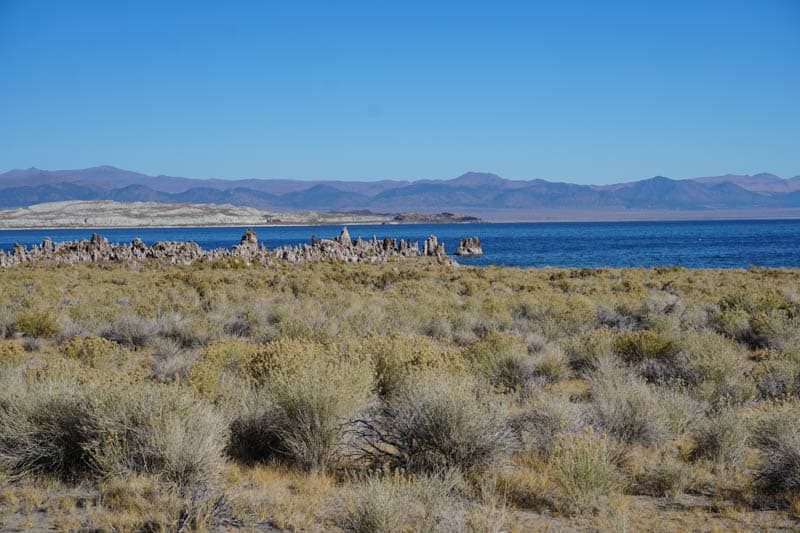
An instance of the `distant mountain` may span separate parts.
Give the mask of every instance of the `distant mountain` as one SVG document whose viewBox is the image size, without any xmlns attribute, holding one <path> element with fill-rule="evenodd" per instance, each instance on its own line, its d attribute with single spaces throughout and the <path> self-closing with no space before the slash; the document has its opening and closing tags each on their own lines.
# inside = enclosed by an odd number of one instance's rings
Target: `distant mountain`
<svg viewBox="0 0 800 533">
<path fill-rule="evenodd" d="M 112 200 L 120 202 L 140 201 L 166 203 L 229 204 L 263 209 L 335 211 L 367 209 L 376 212 L 427 212 L 485 210 L 526 210 L 549 209 L 592 210 L 711 210 L 751 208 L 800 208 L 800 176 L 786 179 L 767 173 L 752 175 L 729 175 L 677 180 L 659 176 L 638 181 L 599 186 L 582 185 L 542 180 L 509 180 L 492 173 L 469 172 L 453 179 L 408 181 L 388 180 L 366 182 L 358 181 L 313 181 L 278 179 L 197 179 L 167 176 L 151 176 L 110 166 L 101 166 L 84 169 L 51 171 L 34 168 L 9 171 L 0 175 L 0 208 L 23 207 L 45 202 L 68 200 Z"/>
<path fill-rule="evenodd" d="M 778 193 L 785 192 L 791 192 L 800 190 L 800 176 L 796 176 L 787 180 L 769 173 L 761 173 L 754 175 L 733 175 L 729 174 L 724 176 L 695 178 L 693 181 L 705 184 L 711 184 L 732 183 L 744 189 L 756 192 Z"/>
</svg>

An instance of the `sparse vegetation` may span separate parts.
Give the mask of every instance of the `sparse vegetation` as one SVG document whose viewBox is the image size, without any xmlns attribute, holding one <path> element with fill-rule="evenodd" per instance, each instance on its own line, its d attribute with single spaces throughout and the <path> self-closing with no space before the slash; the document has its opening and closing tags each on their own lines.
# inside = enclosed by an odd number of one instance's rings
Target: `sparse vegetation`
<svg viewBox="0 0 800 533">
<path fill-rule="evenodd" d="M 120 530 L 274 528 L 291 530 L 414 531 L 578 529 L 793 529 L 800 514 L 800 355 L 797 323 L 800 274 L 795 270 L 571 269 L 452 268 L 411 262 L 351 265 L 332 262 L 264 269 L 224 264 L 189 267 L 146 265 L 138 271 L 117 265 L 29 266 L 0 272 L 0 527 Z"/>
</svg>

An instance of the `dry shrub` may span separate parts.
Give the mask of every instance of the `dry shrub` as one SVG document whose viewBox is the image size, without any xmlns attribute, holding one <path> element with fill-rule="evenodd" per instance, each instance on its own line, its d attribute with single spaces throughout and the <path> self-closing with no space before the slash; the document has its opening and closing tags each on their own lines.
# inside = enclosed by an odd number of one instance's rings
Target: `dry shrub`
<svg viewBox="0 0 800 533">
<path fill-rule="evenodd" d="M 694 427 L 708 409 L 708 404 L 692 397 L 687 386 L 681 382 L 676 382 L 667 387 L 659 387 L 656 392 L 663 419 L 670 433 L 674 435 L 680 435 Z"/>
<path fill-rule="evenodd" d="M 672 454 L 662 453 L 646 461 L 641 470 L 635 477 L 632 488 L 635 493 L 658 497 L 666 496 L 675 498 L 681 494 L 687 486 L 690 480 L 691 472 L 691 466 L 677 460 Z"/>
<path fill-rule="evenodd" d="M 756 476 L 761 488 L 771 493 L 783 493 L 795 498 L 800 497 L 800 407 L 795 403 L 786 403 L 772 408 L 757 422 L 753 431 L 752 442 L 761 453 L 761 463 Z"/>
<path fill-rule="evenodd" d="M 4 365 L 15 366 L 20 364 L 25 358 L 25 354 L 23 349 L 18 342 L 12 341 L 0 340 L 0 366 Z"/>
<path fill-rule="evenodd" d="M 153 351 L 151 355 L 151 377 L 160 381 L 174 381 L 179 380 L 187 376 L 191 367 L 198 357 L 197 351 L 185 348 L 176 341 L 166 338 L 160 338 L 155 341 Z"/>
<path fill-rule="evenodd" d="M 57 318 L 50 309 L 28 309 L 18 314 L 13 324 L 13 330 L 22 333 L 27 336 L 34 337 L 50 337 L 56 335 L 59 331 L 59 326 Z"/>
<path fill-rule="evenodd" d="M 432 531 L 447 530 L 453 526 L 451 518 L 444 515 L 444 509 L 456 488 L 464 483 L 456 472 L 450 471 L 436 476 L 415 476 L 389 475 L 385 476 L 373 475 L 359 482 L 339 522 L 342 528 L 346 531 L 370 533 L 375 532 L 393 533 L 399 531 Z"/>
<path fill-rule="evenodd" d="M 757 385 L 760 397 L 764 399 L 774 399 L 783 397 L 800 396 L 800 362 L 789 359 L 777 359 L 766 362 L 760 372 Z"/>
<path fill-rule="evenodd" d="M 595 370 L 601 363 L 601 361 L 607 360 L 613 356 L 613 343 L 614 335 L 609 329 L 596 329 L 588 332 L 580 337 L 568 339 L 564 345 L 565 352 L 571 367 L 577 371 L 588 372 Z"/>
<path fill-rule="evenodd" d="M 378 465 L 401 468 L 411 472 L 434 473 L 454 468 L 464 471 L 482 471 L 507 454 L 515 445 L 516 438 L 499 406 L 491 403 L 490 398 L 480 392 L 471 379 L 435 372 L 430 372 L 409 377 L 397 393 L 383 401 L 368 418 L 356 422 L 353 429 L 361 454 Z"/>
<path fill-rule="evenodd" d="M 105 338 L 126 346 L 130 348 L 140 348 L 149 345 L 158 334 L 158 325 L 155 320 L 132 314 L 126 314 L 111 324 L 108 328 L 103 331 L 101 336 Z"/>
<path fill-rule="evenodd" d="M 465 366 L 459 354 L 445 351 L 438 347 L 430 337 L 400 333 L 394 333 L 387 335 L 371 334 L 364 339 L 358 349 L 365 357 L 372 361 L 375 370 L 376 390 L 378 394 L 385 397 L 395 392 L 406 377 L 415 371 L 433 369 L 447 369 L 456 373 Z"/>
<path fill-rule="evenodd" d="M 704 458 L 730 466 L 737 466 L 741 461 L 745 453 L 748 434 L 746 423 L 741 414 L 734 409 L 725 407 L 714 413 L 702 422 L 695 436 L 695 446 L 691 454 L 693 458 Z"/>
<path fill-rule="evenodd" d="M 250 413 L 233 424 L 234 438 L 232 450 L 249 450 L 244 458 L 257 459 L 280 458 L 312 471 L 327 470 L 338 458 L 338 451 L 343 439 L 342 426 L 346 419 L 356 416 L 365 406 L 373 386 L 372 369 L 365 361 L 354 359 L 318 343 L 296 340 L 271 342 L 262 347 L 250 362 L 249 370 L 263 391 L 264 405 L 254 414 Z M 253 437 L 273 443 L 267 450 L 261 443 L 247 443 Z M 263 457 L 247 457 L 257 455 L 258 449 L 269 454 Z"/>
<path fill-rule="evenodd" d="M 775 289 L 771 287 L 753 291 L 743 289 L 726 295 L 719 302 L 717 312 L 711 320 L 718 331 L 753 348 L 778 347 L 795 328 L 794 319 L 797 312 L 796 305 Z"/>
<path fill-rule="evenodd" d="M 340 524 L 344 530 L 359 533 L 394 533 L 402 530 L 408 517 L 410 503 L 406 494 L 402 492 L 401 487 L 380 478 L 369 478 L 357 490 L 353 501 L 346 510 L 344 516 L 340 519 Z"/>
<path fill-rule="evenodd" d="M 533 375 L 540 380 L 551 383 L 560 381 L 569 377 L 570 373 L 569 361 L 564 352 L 557 346 L 548 346 L 533 357 Z"/>
<path fill-rule="evenodd" d="M 220 401 L 242 387 L 249 379 L 249 364 L 259 349 L 258 345 L 239 340 L 226 340 L 212 343 L 202 352 L 197 360 L 188 371 L 188 378 L 190 383 L 203 397 L 216 401 Z"/>
<path fill-rule="evenodd" d="M 215 479 L 222 466 L 222 452 L 227 439 L 227 428 L 224 420 L 214 409 L 200 400 L 176 388 L 158 385 L 139 385 L 138 387 L 108 396 L 105 402 L 98 404 L 91 422 L 96 436 L 88 447 L 93 465 L 105 475 L 127 475 L 131 473 L 145 473 L 185 486 L 206 485 Z"/>
<path fill-rule="evenodd" d="M 598 372 L 590 381 L 592 398 L 591 411 L 591 418 L 593 425 L 625 442 L 641 444 L 647 446 L 658 443 L 670 435 L 659 400 L 651 387 L 637 377 L 618 369 L 607 369 Z"/>
<path fill-rule="evenodd" d="M 84 391 L 79 389 L 74 382 L 55 380 L 28 383 L 20 373 L 8 372 L 0 384 L 0 462 L 5 470 L 16 476 L 31 474 L 48 473 L 64 480 L 74 480 L 88 472 L 90 463 L 86 447 L 95 436 L 88 425 L 92 415 L 92 407 Z"/>
<path fill-rule="evenodd" d="M 629 364 L 637 364 L 649 359 L 669 362 L 673 360 L 679 351 L 678 343 L 668 334 L 649 330 L 640 330 L 638 331 L 625 331 L 618 334 L 613 341 L 614 352 L 624 361 Z"/>
<path fill-rule="evenodd" d="M 157 331 L 160 336 L 173 341 L 178 344 L 183 348 L 195 348 L 201 346 L 206 346 L 210 341 L 213 333 L 208 325 L 198 320 L 191 321 L 179 313 L 171 313 L 159 316 L 155 321 Z"/>
<path fill-rule="evenodd" d="M 105 476 L 119 474 L 146 473 L 183 485 L 195 485 L 209 482 L 221 466 L 221 450 L 225 440 L 225 424 L 211 408 L 176 389 L 152 385 L 125 387 L 118 384 L 102 384 L 80 383 L 71 378 L 27 381 L 20 373 L 6 378 L 0 397 L 0 463 L 13 474 L 48 473 L 69 481 L 90 475 Z"/>
<path fill-rule="evenodd" d="M 120 345 L 113 341 L 99 337 L 90 336 L 86 337 L 75 337 L 60 347 L 61 351 L 66 357 L 78 360 L 82 363 L 95 368 L 102 368 L 108 365 L 115 358 L 123 354 L 124 350 Z"/>
<path fill-rule="evenodd" d="M 578 432 L 585 424 L 583 409 L 580 405 L 572 402 L 566 397 L 554 395 L 550 393 L 539 393 L 526 403 L 523 413 L 514 418 L 514 423 L 521 432 L 524 447 L 535 452 L 540 458 L 547 458 L 551 455 L 558 435 Z"/>
<path fill-rule="evenodd" d="M 616 465 L 618 453 L 613 442 L 608 436 L 588 430 L 582 433 L 560 436 L 556 445 L 551 462 L 551 475 L 558 488 L 558 496 L 564 511 L 570 514 L 585 514 L 593 512 L 601 498 L 608 496 L 619 489 L 620 477 Z"/>
<path fill-rule="evenodd" d="M 680 374 L 683 381 L 696 388 L 700 397 L 716 405 L 737 404 L 752 398 L 756 391 L 754 380 L 748 379 L 749 367 L 746 354 L 733 342 L 720 335 L 709 332 L 686 332 L 681 340 L 682 354 L 680 360 L 682 367 Z"/>
<path fill-rule="evenodd" d="M 534 361 L 528 354 L 527 346 L 520 336 L 510 333 L 492 332 L 475 341 L 465 348 L 464 355 L 469 361 L 495 385 L 503 387 L 509 390 L 518 390 L 524 387 L 534 375 Z"/>
</svg>

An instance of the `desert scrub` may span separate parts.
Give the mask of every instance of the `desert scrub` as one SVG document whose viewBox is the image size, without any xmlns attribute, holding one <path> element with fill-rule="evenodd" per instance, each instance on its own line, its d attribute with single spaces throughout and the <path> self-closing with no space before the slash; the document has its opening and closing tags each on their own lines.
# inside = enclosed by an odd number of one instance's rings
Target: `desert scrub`
<svg viewBox="0 0 800 533">
<path fill-rule="evenodd" d="M 263 406 L 233 421 L 233 450 L 250 459 L 278 458 L 311 471 L 319 471 L 329 469 L 339 457 L 344 436 L 343 425 L 346 420 L 357 416 L 366 406 L 373 384 L 372 370 L 368 362 L 352 358 L 313 342 L 289 341 L 270 343 L 261 348 L 251 362 L 249 368 L 263 399 Z M 261 441 L 275 443 L 266 450 Z M 268 455 L 257 457 L 259 450 Z"/>
<path fill-rule="evenodd" d="M 796 327 L 797 306 L 774 288 L 770 288 L 756 291 L 739 290 L 726 295 L 720 299 L 718 306 L 719 310 L 713 317 L 713 322 L 718 331 L 753 348 L 778 347 L 790 331 Z"/>
<path fill-rule="evenodd" d="M 452 372 L 457 372 L 465 366 L 463 358 L 459 351 L 440 348 L 430 337 L 395 332 L 387 335 L 370 334 L 361 342 L 358 349 L 367 359 L 371 361 L 374 368 L 376 392 L 381 396 L 385 397 L 395 392 L 406 378 L 412 373 L 432 369 L 446 369 Z"/>
<path fill-rule="evenodd" d="M 144 347 L 151 343 L 158 333 L 158 325 L 155 320 L 147 318 L 134 314 L 126 314 L 114 322 L 106 329 L 102 333 L 102 337 L 119 343 L 133 349 Z"/>
<path fill-rule="evenodd" d="M 511 420 L 522 436 L 522 445 L 525 450 L 532 451 L 541 458 L 546 459 L 550 457 L 556 442 L 557 436 L 570 433 L 577 433 L 586 423 L 584 409 L 581 405 L 571 402 L 568 398 L 547 392 L 540 392 L 525 402 L 522 407 L 522 411 Z"/>
<path fill-rule="evenodd" d="M 225 441 L 225 426 L 220 417 L 202 402 L 177 390 L 151 385 L 126 386 L 120 383 L 80 383 L 70 376 L 59 378 L 30 379 L 19 373 L 10 373 L 5 376 L 0 398 L 0 461 L 5 469 L 15 475 L 36 474 L 51 474 L 63 480 L 74 481 L 84 477 L 119 475 L 130 473 L 150 473 L 180 484 L 197 484 L 209 481 L 221 465 L 221 451 Z"/>
<path fill-rule="evenodd" d="M 118 343 L 99 337 L 89 336 L 87 337 L 75 337 L 61 346 L 60 350 L 66 357 L 78 360 L 82 363 L 95 368 L 101 368 L 111 363 L 114 358 L 124 356 L 124 349 Z"/>
<path fill-rule="evenodd" d="M 240 340 L 225 340 L 212 343 L 202 351 L 198 359 L 188 370 L 188 381 L 203 397 L 215 401 L 222 401 L 234 394 L 235 389 L 239 389 L 250 381 L 249 364 L 259 350 L 259 345 Z"/>
<path fill-rule="evenodd" d="M 788 496 L 796 500 L 800 495 L 800 406 L 796 403 L 789 402 L 772 406 L 756 423 L 752 436 L 753 445 L 761 452 L 761 463 L 756 475 L 758 483 L 763 490 Z"/>
<path fill-rule="evenodd" d="M 25 353 L 19 342 L 7 340 L 0 340 L 0 366 L 4 365 L 13 366 L 19 365 L 25 358 Z"/>
<path fill-rule="evenodd" d="M 414 375 L 405 382 L 397 393 L 387 398 L 366 417 L 353 423 L 352 432 L 360 456 L 376 465 L 422 473 L 436 473 L 451 469 L 459 469 L 464 472 L 480 472 L 492 465 L 515 447 L 518 439 L 508 423 L 504 407 L 479 390 L 479 386 L 471 379 L 436 372 Z"/>
<path fill-rule="evenodd" d="M 748 376 L 751 366 L 743 349 L 734 342 L 716 333 L 707 331 L 685 332 L 681 341 L 682 354 L 678 361 L 680 379 L 694 388 L 698 397 L 715 405 L 738 404 L 747 401 L 756 394 L 756 383 Z"/>
<path fill-rule="evenodd" d="M 740 412 L 728 407 L 723 407 L 703 420 L 695 435 L 695 446 L 691 454 L 694 459 L 701 458 L 706 458 L 718 463 L 733 466 L 738 466 L 744 456 L 748 435 L 746 420 Z"/>
<path fill-rule="evenodd" d="M 465 348 L 464 353 L 466 359 L 472 363 L 478 372 L 486 375 L 490 382 L 507 390 L 518 390 L 524 387 L 534 375 L 534 362 L 528 353 L 527 346 L 521 337 L 512 333 L 506 333 L 492 332 L 475 341 Z"/>
<path fill-rule="evenodd" d="M 393 533 L 399 531 L 425 531 L 450 530 L 462 525 L 455 523 L 443 512 L 452 495 L 464 481 L 457 473 L 451 471 L 435 476 L 406 476 L 398 474 L 388 475 L 372 475 L 359 481 L 339 520 L 341 527 L 346 531 L 369 533 L 375 532 Z"/>
<path fill-rule="evenodd" d="M 629 364 L 636 364 L 648 359 L 653 359 L 670 362 L 679 353 L 679 347 L 675 340 L 668 334 L 651 330 L 640 330 L 638 331 L 627 331 L 619 333 L 613 340 L 613 348 L 615 353 L 624 361 Z"/>
<path fill-rule="evenodd" d="M 64 480 L 74 480 L 88 473 L 90 462 L 86 447 L 95 438 L 89 423 L 92 415 L 92 407 L 86 390 L 78 388 L 74 382 L 65 380 L 29 381 L 19 372 L 6 372 L 0 384 L 0 463 L 5 470 L 15 476 L 46 473 Z"/>
<path fill-rule="evenodd" d="M 24 334 L 31 337 L 50 337 L 59 333 L 59 326 L 57 317 L 51 309 L 28 309 L 21 312 L 17 315 L 13 324 L 13 330 Z"/>
<path fill-rule="evenodd" d="M 691 471 L 691 466 L 682 462 L 670 453 L 661 453 L 646 459 L 639 472 L 634 477 L 633 484 L 629 488 L 632 492 L 656 497 L 677 497 L 684 491 L 690 481 Z"/>
<path fill-rule="evenodd" d="M 572 337 L 565 339 L 564 346 L 565 353 L 571 367 L 576 370 L 582 372 L 590 372 L 596 369 L 600 365 L 602 361 L 608 360 L 614 356 L 613 345 L 614 335 L 610 330 L 603 328 L 588 331 L 579 337 Z"/>
<path fill-rule="evenodd" d="M 192 366 L 198 357 L 197 351 L 184 347 L 177 342 L 169 338 L 159 338 L 154 344 L 153 350 L 150 356 L 151 361 L 150 365 L 151 377 L 158 381 L 179 381 L 187 376 Z"/>
<path fill-rule="evenodd" d="M 197 398 L 175 387 L 151 384 L 141 384 L 135 387 L 119 390 L 109 394 L 101 401 L 94 403 L 94 413 L 89 423 L 94 437 L 85 447 L 89 455 L 92 466 L 104 476 L 122 476 L 134 473 L 151 474 L 178 485 L 195 487 L 211 483 L 221 470 L 223 462 L 222 452 L 227 441 L 227 426 L 223 417 L 209 405 Z"/>
<path fill-rule="evenodd" d="M 591 379 L 591 419 L 593 425 L 625 442 L 641 444 L 647 446 L 658 443 L 670 435 L 665 414 L 657 396 L 651 386 L 621 369 L 610 368 L 601 370 Z"/>
<path fill-rule="evenodd" d="M 558 495 L 563 511 L 572 514 L 580 514 L 593 513 L 601 498 L 606 497 L 620 488 L 620 477 L 615 462 L 614 444 L 608 436 L 587 429 L 584 433 L 563 436 L 557 441 L 551 463 L 551 475 L 558 488 Z"/>
</svg>

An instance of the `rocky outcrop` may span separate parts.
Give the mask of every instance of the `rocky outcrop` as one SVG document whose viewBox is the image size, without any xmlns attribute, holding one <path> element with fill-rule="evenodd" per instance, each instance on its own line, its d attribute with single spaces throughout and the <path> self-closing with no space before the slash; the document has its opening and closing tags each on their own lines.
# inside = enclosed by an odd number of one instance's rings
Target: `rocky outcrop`
<svg viewBox="0 0 800 533">
<path fill-rule="evenodd" d="M 424 246 L 423 253 L 424 256 L 441 257 L 446 257 L 446 255 L 443 243 L 438 243 L 437 237 L 432 235 L 427 238 L 424 242 Z"/>
<path fill-rule="evenodd" d="M 482 256 L 483 254 L 481 243 L 478 237 L 466 237 L 468 238 L 461 239 L 454 255 L 463 256 Z"/>
<path fill-rule="evenodd" d="M 71 264 L 87 262 L 121 262 L 134 264 L 154 260 L 168 264 L 189 265 L 198 261 L 208 262 L 231 259 L 243 260 L 245 264 L 257 264 L 265 266 L 281 261 L 292 263 L 301 263 L 313 261 L 342 261 L 354 263 L 363 262 L 386 262 L 418 257 L 432 257 L 442 264 L 455 265 L 454 261 L 446 255 L 443 245 L 433 236 L 426 239 L 422 253 L 418 243 L 390 238 L 364 240 L 360 237 L 353 241 L 345 227 L 335 239 L 312 239 L 311 244 L 285 246 L 270 250 L 263 245 L 259 245 L 256 233 L 251 228 L 246 231 L 238 244 L 229 249 L 204 250 L 197 244 L 191 241 L 182 242 L 160 241 L 148 247 L 139 237 L 128 243 L 112 243 L 95 232 L 90 239 L 54 243 L 48 237 L 39 245 L 34 245 L 29 249 L 16 243 L 12 253 L 0 252 L 0 268 L 42 261 L 48 261 L 59 264 Z"/>
</svg>

